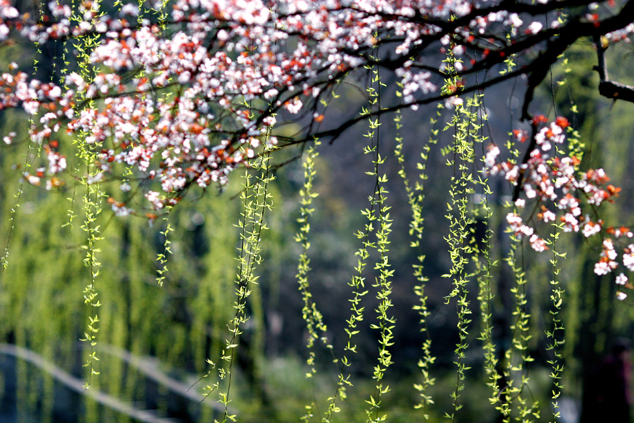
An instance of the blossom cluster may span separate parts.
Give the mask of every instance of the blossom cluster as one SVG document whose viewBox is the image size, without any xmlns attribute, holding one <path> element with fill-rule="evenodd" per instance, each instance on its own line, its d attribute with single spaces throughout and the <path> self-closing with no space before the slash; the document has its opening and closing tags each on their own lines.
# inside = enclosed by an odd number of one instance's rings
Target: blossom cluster
<svg viewBox="0 0 634 423">
<path fill-rule="evenodd" d="M 619 268 L 618 254 L 613 243 L 620 238 L 631 239 L 634 235 L 628 228 L 604 227 L 604 222 L 600 219 L 593 219 L 597 208 L 604 202 L 612 202 L 618 195 L 621 189 L 609 184 L 609 178 L 603 169 L 579 170 L 579 160 L 573 156 L 561 155 L 566 139 L 566 133 L 569 123 L 565 117 L 559 117 L 551 123 L 542 115 L 534 117 L 532 122 L 533 130 L 532 146 L 527 151 L 526 159 L 521 165 L 511 160 L 497 162 L 501 150 L 495 145 L 491 144 L 484 159 L 486 170 L 490 175 L 501 175 L 524 194 L 527 199 L 517 197 L 514 204 L 516 211 L 507 214 L 506 219 L 510 229 L 518 239 L 527 237 L 533 249 L 540 253 L 548 248 L 545 240 L 537 234 L 538 222 L 557 222 L 564 232 L 579 232 L 586 238 L 599 234 L 603 237 L 601 255 L 593 270 L 598 275 L 605 275 Z M 629 271 L 634 271 L 634 244 L 630 244 L 622 253 L 621 262 Z M 534 222 L 525 221 L 521 215 L 521 210 L 526 208 L 528 200 L 533 200 L 537 205 L 537 212 L 533 211 Z M 524 130 L 517 130 L 512 133 L 517 141 L 525 143 L 528 139 L 528 132 Z M 629 287 L 626 276 L 622 272 L 617 278 L 617 283 Z M 582 203 L 586 204 L 593 213 L 582 213 Z M 622 300 L 626 295 L 621 292 L 619 296 Z"/>
</svg>

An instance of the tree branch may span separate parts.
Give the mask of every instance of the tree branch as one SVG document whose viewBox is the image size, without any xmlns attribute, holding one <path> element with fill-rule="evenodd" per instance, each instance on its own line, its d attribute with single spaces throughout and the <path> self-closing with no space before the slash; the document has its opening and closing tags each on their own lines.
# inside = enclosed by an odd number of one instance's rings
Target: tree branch
<svg viewBox="0 0 634 423">
<path fill-rule="evenodd" d="M 616 100 L 622 100 L 634 103 L 634 87 L 619 83 L 610 81 L 601 81 L 599 85 L 599 92 L 602 96 Z"/>
<path fill-rule="evenodd" d="M 605 58 L 605 52 L 607 48 L 603 44 L 600 36 L 596 35 L 594 37 L 594 41 L 597 53 L 598 63 L 594 68 L 599 74 L 600 79 L 599 90 L 600 95 L 615 100 L 622 100 L 634 103 L 634 87 L 609 80 L 607 66 Z"/>
</svg>

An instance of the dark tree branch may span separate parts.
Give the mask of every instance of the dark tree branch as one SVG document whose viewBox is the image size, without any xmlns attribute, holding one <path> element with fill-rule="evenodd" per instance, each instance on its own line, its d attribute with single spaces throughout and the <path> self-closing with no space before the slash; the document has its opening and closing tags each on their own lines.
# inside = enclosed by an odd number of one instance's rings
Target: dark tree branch
<svg viewBox="0 0 634 423">
<path fill-rule="evenodd" d="M 595 34 L 594 41 L 597 53 L 598 65 L 593 68 L 598 72 L 600 78 L 599 91 L 600 95 L 615 100 L 622 100 L 630 102 L 634 102 L 634 87 L 609 80 L 607 66 L 605 58 L 605 52 L 607 48 L 603 44 L 600 36 L 596 35 Z"/>
<path fill-rule="evenodd" d="M 608 75 L 607 66 L 604 53 L 607 48 L 608 47 L 604 47 L 601 41 L 601 37 L 595 34 L 594 39 L 595 47 L 597 52 L 598 60 L 598 65 L 593 68 L 599 73 L 600 80 L 601 82 L 609 80 Z"/>
<path fill-rule="evenodd" d="M 622 100 L 630 102 L 634 102 L 634 87 L 619 83 L 610 81 L 601 81 L 599 85 L 599 92 L 602 96 L 616 100 Z"/>
<path fill-rule="evenodd" d="M 627 26 L 631 21 L 634 14 L 634 0 L 629 0 L 617 15 L 595 23 L 574 21 L 562 28 L 559 37 L 550 43 L 547 48 L 533 63 L 541 61 L 541 66 L 536 66 L 534 71 L 529 74 L 528 86 L 522 110 L 522 120 L 527 120 L 531 118 L 528 108 L 533 98 L 534 91 L 547 75 L 550 67 L 562 53 L 566 51 L 572 43 L 585 36 L 592 36 L 596 39 L 603 35 Z M 628 98 L 634 98 L 634 88 L 619 84 L 611 83 L 607 80 L 608 84 L 604 86 L 605 93 L 611 93 L 615 96 L 622 95 Z M 607 78 L 607 72 L 604 65 L 603 75 Z M 603 55 L 603 50 L 598 49 L 599 55 Z"/>
</svg>

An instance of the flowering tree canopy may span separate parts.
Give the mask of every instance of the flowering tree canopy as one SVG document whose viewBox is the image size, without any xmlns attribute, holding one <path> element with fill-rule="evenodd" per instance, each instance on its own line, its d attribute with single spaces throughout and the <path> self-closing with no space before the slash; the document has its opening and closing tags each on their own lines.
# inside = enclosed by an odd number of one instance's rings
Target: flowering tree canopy
<svg viewBox="0 0 634 423">
<path fill-rule="evenodd" d="M 540 116 L 532 118 L 529 108 L 534 92 L 558 57 L 575 41 L 586 36 L 597 41 L 602 95 L 631 101 L 633 89 L 608 80 L 602 43 L 628 42 L 633 29 L 634 3 L 541 0 L 535 3 L 508 1 L 214 1 L 180 0 L 173 3 L 145 2 L 141 9 L 135 4 L 117 2 L 107 14 L 99 1 L 85 1 L 75 10 L 62 2 L 51 2 L 36 15 L 21 12 L 7 0 L 0 2 L 0 39 L 5 45 L 26 40 L 39 44 L 75 41 L 81 66 L 67 72 L 59 83 L 37 81 L 12 63 L 3 75 L 0 109 L 20 107 L 33 118 L 29 137 L 44 148 L 49 165 L 23 174 L 28 182 L 51 189 L 60 186 L 68 163 L 59 150 L 61 133 L 79 137 L 94 157 L 95 171 L 85 177 L 88 183 L 130 172 L 135 176 L 124 178 L 121 196 L 108 199 L 118 216 L 134 212 L 126 205 L 132 181 L 137 181 L 154 210 L 148 216 L 177 203 L 190 186 L 225 185 L 232 170 L 244 165 L 261 153 L 318 137 L 336 137 L 355 123 L 401 109 L 442 101 L 447 106 L 460 105 L 464 95 L 524 74 L 527 78 L 521 119 L 531 120 L 533 131 L 515 130 L 517 140 L 531 139 L 522 163 L 495 162 L 500 149 L 491 143 L 484 161 L 491 174 L 501 173 L 516 186 L 515 203 L 521 207 L 520 190 L 529 199 L 552 202 L 564 211 L 565 230 L 592 235 L 602 230 L 601 221 L 583 218 L 576 191 L 595 207 L 619 193 L 601 169 L 579 174 L 576 155 L 552 159 L 551 147 L 565 144 L 568 124 L 564 117 L 550 123 Z M 326 99 L 344 77 L 372 65 L 394 72 L 402 85 L 402 96 L 395 102 L 349 120 L 334 128 L 322 129 L 328 122 Z M 272 135 L 271 129 L 281 115 L 285 119 L 297 114 L 307 123 L 302 133 L 294 139 Z M 516 213 L 507 218 L 517 236 L 528 236 L 534 249 L 544 250 L 543 240 Z M 600 275 L 617 267 L 608 243 L 596 270 Z M 538 218 L 547 222 L 555 217 L 543 204 Z M 502 64 L 505 72 L 486 72 Z M 8 145 L 16 134 L 6 134 L 4 140 Z M 449 53 L 454 59 L 449 65 L 445 58 Z M 481 73 L 485 76 L 474 80 L 471 76 Z M 627 230 L 618 234 L 632 236 Z"/>
</svg>

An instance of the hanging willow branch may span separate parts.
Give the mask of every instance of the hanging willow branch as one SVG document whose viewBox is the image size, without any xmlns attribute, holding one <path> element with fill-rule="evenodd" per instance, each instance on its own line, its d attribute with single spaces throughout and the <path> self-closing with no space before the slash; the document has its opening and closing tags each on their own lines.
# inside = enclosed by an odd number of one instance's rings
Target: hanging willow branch
<svg viewBox="0 0 634 423">
<path fill-rule="evenodd" d="M 237 225 L 240 230 L 240 243 L 238 247 L 238 271 L 236 277 L 235 300 L 234 304 L 235 314 L 227 325 L 230 335 L 221 354 L 220 359 L 224 362 L 222 366 L 217 366 L 216 362 L 206 360 L 211 367 L 205 378 L 217 367 L 219 381 L 205 387 L 205 397 L 209 395 L 218 390 L 219 401 L 224 407 L 224 421 L 228 418 L 234 421 L 235 415 L 230 414 L 229 406 L 234 362 L 239 341 L 239 337 L 242 333 L 243 327 L 250 317 L 247 311 L 247 303 L 252 291 L 252 285 L 258 283 L 258 277 L 254 270 L 262 262 L 261 249 L 261 239 L 262 231 L 267 229 L 264 219 L 266 210 L 271 208 L 271 195 L 268 190 L 268 185 L 274 178 L 269 172 L 270 153 L 266 153 L 260 157 L 252 165 L 257 175 L 253 176 L 250 170 L 246 170 L 244 174 L 244 188 L 240 194 L 242 205 L 241 218 Z M 226 379 L 226 388 L 221 390 L 221 383 Z"/>
<path fill-rule="evenodd" d="M 417 262 L 412 265 L 418 285 L 413 289 L 418 299 L 418 304 L 413 307 L 419 314 L 420 330 L 425 336 L 422 346 L 422 357 L 417 363 L 422 375 L 422 380 L 413 387 L 419 392 L 420 402 L 415 405 L 415 409 L 421 409 L 424 420 L 428 421 L 430 417 L 429 408 L 434 402 L 430 390 L 435 382 L 435 378 L 431 377 L 431 368 L 436 359 L 431 352 L 432 341 L 428 329 L 428 318 L 430 314 L 427 303 L 428 298 L 424 291 L 429 279 L 424 273 L 424 264 L 425 257 L 420 251 L 422 245 L 424 228 L 423 207 L 425 182 L 428 178 L 427 167 L 432 146 L 437 144 L 439 131 L 437 127 L 441 115 L 442 105 L 438 106 L 435 117 L 429 119 L 432 126 L 430 137 L 421 154 L 422 160 L 416 164 L 419 172 L 419 179 L 412 188 L 406 172 L 403 139 L 401 134 L 402 124 L 402 115 L 399 110 L 395 114 L 394 120 L 396 129 L 396 142 L 395 155 L 400 165 L 399 174 L 403 181 L 412 213 L 409 234 L 413 239 L 409 246 L 417 252 Z M 402 96 L 401 92 L 397 90 L 397 96 Z M 401 83 L 398 88 L 403 88 Z"/>
<path fill-rule="evenodd" d="M 309 235 L 310 231 L 310 218 L 314 212 L 313 201 L 319 194 L 313 190 L 314 179 L 316 175 L 315 162 L 319 154 L 316 149 L 321 143 L 316 139 L 313 144 L 309 146 L 302 164 L 304 169 L 304 184 L 300 192 L 300 217 L 296 220 L 300 225 L 299 231 L 295 236 L 295 241 L 301 245 L 302 251 L 299 257 L 297 279 L 303 303 L 302 316 L 306 324 L 308 335 L 306 346 L 309 355 L 307 362 L 309 369 L 305 376 L 312 378 L 317 372 L 315 365 L 316 356 L 314 349 L 316 341 L 321 337 L 322 342 L 332 349 L 326 338 L 326 326 L 311 293 L 308 275 L 310 270 L 310 259 L 307 254 L 310 247 Z M 306 406 L 306 412 L 302 419 L 307 421 L 314 415 L 315 401 Z"/>
<path fill-rule="evenodd" d="M 457 413 L 463 406 L 460 399 L 465 388 L 466 371 L 470 369 L 465 363 L 467 349 L 470 345 L 467 341 L 472 311 L 470 307 L 468 285 L 473 276 L 467 267 L 471 256 L 475 253 L 470 229 L 475 222 L 468 212 L 469 196 L 473 191 L 474 176 L 473 169 L 475 158 L 473 142 L 478 139 L 477 112 L 480 105 L 478 96 L 467 99 L 467 105 L 462 99 L 455 104 L 455 111 L 445 130 L 451 129 L 454 131 L 452 145 L 445 150 L 445 154 L 453 155 L 448 164 L 454 168 L 449 194 L 451 198 L 448 204 L 446 217 L 449 221 L 449 233 L 445 238 L 448 243 L 451 268 L 443 277 L 452 280 L 453 290 L 445 299 L 447 305 L 454 299 L 458 321 L 457 325 L 459 341 L 456 346 L 456 381 L 455 388 L 451 394 L 452 402 L 452 412 L 445 415 L 453 422 L 458 418 Z M 459 85 L 459 81 L 455 75 L 455 67 L 459 60 L 449 53 L 446 60 L 448 72 L 454 75 L 446 79 L 443 91 L 450 91 Z"/>
</svg>

